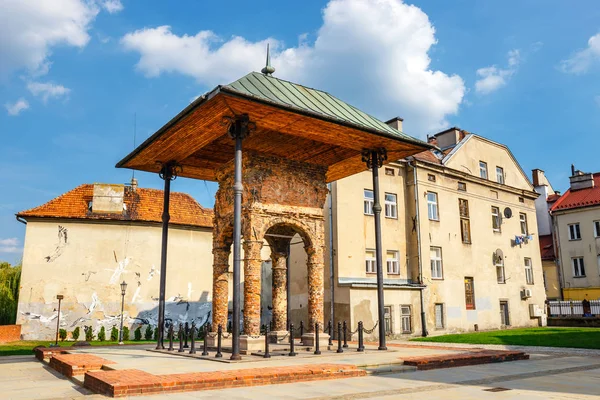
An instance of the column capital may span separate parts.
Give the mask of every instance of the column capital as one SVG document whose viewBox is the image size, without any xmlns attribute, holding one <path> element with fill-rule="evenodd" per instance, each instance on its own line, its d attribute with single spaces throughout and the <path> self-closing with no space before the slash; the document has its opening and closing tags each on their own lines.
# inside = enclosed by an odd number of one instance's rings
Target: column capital
<svg viewBox="0 0 600 400">
<path fill-rule="evenodd" d="M 241 115 L 227 116 L 223 116 L 221 123 L 222 125 L 227 127 L 227 131 L 229 135 L 233 140 L 239 138 L 243 139 L 249 136 L 252 131 L 256 130 L 256 124 L 252 121 L 250 121 L 248 114 L 239 114 Z"/>
<path fill-rule="evenodd" d="M 160 166 L 159 177 L 164 180 L 175 180 L 183 168 L 176 160 L 171 160 L 166 162 L 157 162 Z"/>
<path fill-rule="evenodd" d="M 368 169 L 370 169 L 374 167 L 379 168 L 383 165 L 383 162 L 387 160 L 387 150 L 384 148 L 379 148 L 375 149 L 363 149 L 361 153 L 362 161 L 366 163 Z"/>
</svg>

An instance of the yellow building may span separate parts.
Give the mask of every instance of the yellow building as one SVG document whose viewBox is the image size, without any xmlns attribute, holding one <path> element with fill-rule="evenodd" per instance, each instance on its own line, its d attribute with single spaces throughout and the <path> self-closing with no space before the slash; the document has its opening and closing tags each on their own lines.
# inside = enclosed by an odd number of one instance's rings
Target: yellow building
<svg viewBox="0 0 600 400">
<path fill-rule="evenodd" d="M 554 234 L 558 244 L 557 253 L 559 260 L 564 300 L 595 300 L 600 299 L 600 173 L 584 173 L 576 170 L 572 166 L 572 175 L 570 179 L 570 188 L 555 202 L 550 211 L 553 221 Z"/>
<path fill-rule="evenodd" d="M 532 185 L 507 147 L 453 127 L 430 138 L 442 151 L 430 151 L 384 166 L 380 175 L 382 214 L 382 235 L 386 316 L 386 329 L 390 335 L 419 335 L 423 334 L 422 319 L 429 334 L 502 328 L 510 326 L 537 326 L 545 323 L 543 275 L 539 249 L 534 201 L 538 196 Z M 332 204 L 335 299 L 336 314 L 351 321 L 351 327 L 361 320 L 368 329 L 377 321 L 376 277 L 374 267 L 374 223 L 372 215 L 373 194 L 370 171 L 333 182 L 331 193 Z M 392 123 L 401 129 L 401 121 L 393 119 Z"/>
</svg>

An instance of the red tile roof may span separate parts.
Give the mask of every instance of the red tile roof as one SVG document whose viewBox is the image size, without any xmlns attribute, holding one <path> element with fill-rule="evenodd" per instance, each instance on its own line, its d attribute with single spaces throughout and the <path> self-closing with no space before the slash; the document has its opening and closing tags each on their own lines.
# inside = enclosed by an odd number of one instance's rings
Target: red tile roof
<svg viewBox="0 0 600 400">
<path fill-rule="evenodd" d="M 565 210 L 600 205 L 600 173 L 593 174 L 594 182 L 594 187 L 572 191 L 571 189 L 567 190 L 554 204 L 551 208 L 551 211 Z"/>
<path fill-rule="evenodd" d="M 89 209 L 89 204 L 93 199 L 94 184 L 84 184 L 40 206 L 18 213 L 17 217 L 59 218 L 95 220 L 115 220 L 149 222 L 162 222 L 163 190 L 140 188 L 134 190 L 126 186 L 124 194 L 124 203 L 127 209 L 121 213 L 92 213 Z M 170 224 L 191 226 L 212 228 L 213 210 L 201 207 L 188 193 L 171 192 L 170 203 Z"/>
<path fill-rule="evenodd" d="M 550 194 L 547 198 L 547 203 L 551 203 L 556 201 L 557 200 L 561 197 L 560 194 Z"/>
<path fill-rule="evenodd" d="M 539 235 L 539 241 L 541 256 L 541 260 L 555 260 L 554 245 L 552 235 Z"/>
</svg>

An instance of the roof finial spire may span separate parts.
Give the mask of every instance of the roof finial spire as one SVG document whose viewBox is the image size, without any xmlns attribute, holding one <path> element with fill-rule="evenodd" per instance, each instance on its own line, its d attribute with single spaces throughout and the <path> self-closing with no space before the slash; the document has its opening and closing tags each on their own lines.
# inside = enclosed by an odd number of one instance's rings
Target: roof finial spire
<svg viewBox="0 0 600 400">
<path fill-rule="evenodd" d="M 269 42 L 267 45 L 266 65 L 261 71 L 264 75 L 271 76 L 275 71 L 275 69 L 272 65 L 271 67 L 270 57 L 269 46 Z"/>
</svg>

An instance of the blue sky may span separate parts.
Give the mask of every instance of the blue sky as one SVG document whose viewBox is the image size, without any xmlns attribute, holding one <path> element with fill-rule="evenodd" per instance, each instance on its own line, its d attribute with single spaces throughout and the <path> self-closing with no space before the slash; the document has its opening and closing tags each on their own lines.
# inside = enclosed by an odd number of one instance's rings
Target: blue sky
<svg viewBox="0 0 600 400">
<path fill-rule="evenodd" d="M 600 7 L 596 1 L 449 1 L 349 0 L 255 3 L 244 1 L 198 2 L 131 1 L 123 0 L 55 0 L 51 2 L 0 0 L 0 234 L 0 259 L 16 262 L 21 256 L 25 227 L 15 220 L 14 213 L 44 203 L 84 182 L 126 183 L 131 179 L 131 171 L 114 169 L 114 164 L 132 149 L 135 114 L 139 144 L 200 94 L 263 66 L 266 42 L 271 42 L 276 76 L 326 90 L 384 120 L 397 115 L 405 118 L 404 131 L 420 138 L 454 125 L 508 145 L 527 173 L 533 168 L 543 168 L 556 188 L 565 191 L 572 162 L 583 171 L 600 171 L 597 161 L 600 125 Z M 191 193 L 203 206 L 212 207 L 216 184 L 179 179 L 172 189 Z M 153 174 L 136 173 L 141 186 L 160 188 L 163 181 Z"/>
</svg>

